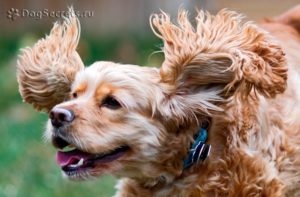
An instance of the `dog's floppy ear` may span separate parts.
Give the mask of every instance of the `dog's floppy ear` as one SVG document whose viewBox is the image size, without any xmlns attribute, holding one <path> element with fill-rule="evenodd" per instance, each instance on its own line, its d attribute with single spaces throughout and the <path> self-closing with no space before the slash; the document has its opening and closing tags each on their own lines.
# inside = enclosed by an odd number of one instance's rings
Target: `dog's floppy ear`
<svg viewBox="0 0 300 197">
<path fill-rule="evenodd" d="M 157 36 L 163 40 L 164 44 L 163 50 L 165 59 L 160 70 L 161 81 L 168 88 L 168 95 L 172 97 L 171 101 L 174 102 L 170 108 L 176 108 L 176 112 L 190 112 L 197 113 L 197 110 L 204 111 L 220 110 L 217 106 L 212 104 L 221 99 L 219 95 L 231 94 L 230 96 L 239 94 L 246 96 L 253 90 L 257 91 L 267 97 L 272 97 L 279 93 L 283 92 L 286 86 L 287 72 L 284 55 L 280 47 L 274 43 L 272 39 L 268 34 L 251 23 L 242 23 L 242 16 L 230 11 L 222 10 L 215 16 L 199 11 L 196 20 L 196 27 L 192 26 L 188 19 L 188 12 L 181 10 L 178 16 L 178 25 L 172 23 L 170 17 L 164 13 L 152 15 L 150 20 L 153 31 Z"/>
<path fill-rule="evenodd" d="M 76 50 L 80 35 L 80 25 L 78 20 L 74 13 L 72 7 L 69 11 L 69 17 L 65 19 L 62 24 L 56 22 L 49 35 L 45 38 L 40 40 L 31 48 L 26 48 L 22 50 L 22 53 L 19 57 L 17 64 L 17 77 L 19 85 L 19 91 L 25 102 L 32 104 L 36 110 L 42 110 L 49 111 L 55 105 L 65 100 L 69 95 L 71 84 L 73 81 L 77 72 L 85 67 Z"/>
</svg>

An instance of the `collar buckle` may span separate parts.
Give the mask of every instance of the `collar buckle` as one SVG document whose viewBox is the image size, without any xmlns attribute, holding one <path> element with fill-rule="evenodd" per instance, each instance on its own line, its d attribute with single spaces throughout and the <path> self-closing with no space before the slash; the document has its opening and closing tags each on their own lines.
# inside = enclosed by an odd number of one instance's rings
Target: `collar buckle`
<svg viewBox="0 0 300 197">
<path fill-rule="evenodd" d="M 192 145 L 191 149 L 190 149 L 187 157 L 184 161 L 184 169 L 186 169 L 190 167 L 192 165 L 196 163 L 202 162 L 209 156 L 211 148 L 211 145 L 209 144 L 205 144 L 206 139 L 207 141 L 208 133 L 206 129 L 207 128 L 200 128 L 199 132 L 198 133 L 195 137 L 196 138 L 193 144 Z"/>
</svg>

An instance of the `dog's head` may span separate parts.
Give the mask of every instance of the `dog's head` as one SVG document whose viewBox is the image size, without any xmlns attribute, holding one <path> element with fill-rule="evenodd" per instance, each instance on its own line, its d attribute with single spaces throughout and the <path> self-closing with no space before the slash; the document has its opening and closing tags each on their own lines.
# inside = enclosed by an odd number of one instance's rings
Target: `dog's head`
<svg viewBox="0 0 300 197">
<path fill-rule="evenodd" d="M 187 18 L 187 12 L 181 11 L 178 17 L 178 25 L 173 24 L 166 13 L 151 16 L 151 25 L 156 35 L 163 40 L 165 59 L 160 69 L 118 64 L 111 62 L 97 62 L 83 69 L 82 63 L 75 50 L 78 42 L 79 28 L 77 19 L 73 14 L 62 25 L 56 24 L 48 37 L 23 53 L 18 64 L 18 79 L 21 93 L 25 101 L 33 104 L 36 109 L 50 112 L 46 135 L 59 150 L 57 154 L 57 161 L 65 175 L 72 179 L 82 179 L 91 176 L 99 176 L 105 173 L 112 173 L 121 176 L 134 177 L 140 179 L 156 179 L 162 177 L 171 179 L 180 174 L 182 170 L 183 161 L 193 140 L 193 136 L 203 122 L 212 120 L 216 114 L 225 116 L 224 107 L 230 98 L 245 99 L 253 92 L 268 97 L 273 97 L 284 90 L 286 85 L 286 70 L 283 52 L 267 33 L 250 23 L 242 24 L 240 15 L 224 10 L 213 16 L 200 11 L 196 17 L 197 27 L 192 27 Z"/>
</svg>

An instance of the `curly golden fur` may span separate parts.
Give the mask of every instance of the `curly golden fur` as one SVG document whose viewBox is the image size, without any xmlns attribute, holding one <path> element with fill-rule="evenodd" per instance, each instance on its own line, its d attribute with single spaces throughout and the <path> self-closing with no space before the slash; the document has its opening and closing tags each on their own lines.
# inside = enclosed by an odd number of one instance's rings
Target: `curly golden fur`
<svg viewBox="0 0 300 197">
<path fill-rule="evenodd" d="M 108 162 L 96 162 L 91 168 L 71 173 L 63 172 L 68 178 L 78 180 L 93 176 L 97 177 L 105 173 L 110 173 L 122 178 L 118 184 L 116 196 L 210 196 L 248 197 L 253 196 L 300 196 L 300 92 L 300 33 L 300 5 L 278 17 L 263 20 L 257 25 L 251 22 L 242 22 L 243 16 L 232 11 L 222 10 L 214 16 L 204 11 L 198 11 L 195 27 L 189 22 L 187 10 L 180 10 L 176 25 L 166 13 L 153 14 L 149 20 L 155 35 L 162 39 L 165 58 L 160 69 L 119 64 L 111 62 L 97 62 L 85 68 L 76 51 L 80 29 L 78 20 L 73 14 L 61 25 L 56 22 L 49 36 L 41 40 L 31 48 L 25 50 L 18 60 L 18 77 L 20 92 L 25 101 L 31 104 L 38 110 L 50 111 L 50 119 L 47 126 L 46 136 L 59 148 L 65 147 L 55 141 L 58 136 L 66 143 L 89 155 L 113 155 L 118 148 L 126 145 L 127 149 Z M 193 136 L 201 125 L 208 120 L 208 143 L 212 145 L 212 152 L 204 162 L 183 170 L 183 161 L 193 141 Z M 58 109 L 68 111 L 75 115 L 65 125 L 59 126 L 53 121 L 54 113 Z"/>
</svg>

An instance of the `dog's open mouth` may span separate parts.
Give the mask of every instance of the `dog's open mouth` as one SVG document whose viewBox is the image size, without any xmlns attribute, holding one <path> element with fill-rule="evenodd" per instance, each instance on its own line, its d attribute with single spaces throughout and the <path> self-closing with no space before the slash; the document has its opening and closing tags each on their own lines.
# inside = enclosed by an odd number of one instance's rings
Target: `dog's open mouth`
<svg viewBox="0 0 300 197">
<path fill-rule="evenodd" d="M 97 154 L 93 154 L 82 151 L 67 142 L 61 138 L 55 136 L 52 140 L 54 145 L 58 148 L 62 150 L 57 151 L 56 159 L 58 164 L 61 168 L 67 175 L 75 173 L 85 172 L 87 170 L 93 169 L 94 167 L 114 161 L 121 157 L 129 150 L 129 146 L 120 146 L 109 152 L 101 153 Z"/>
</svg>

